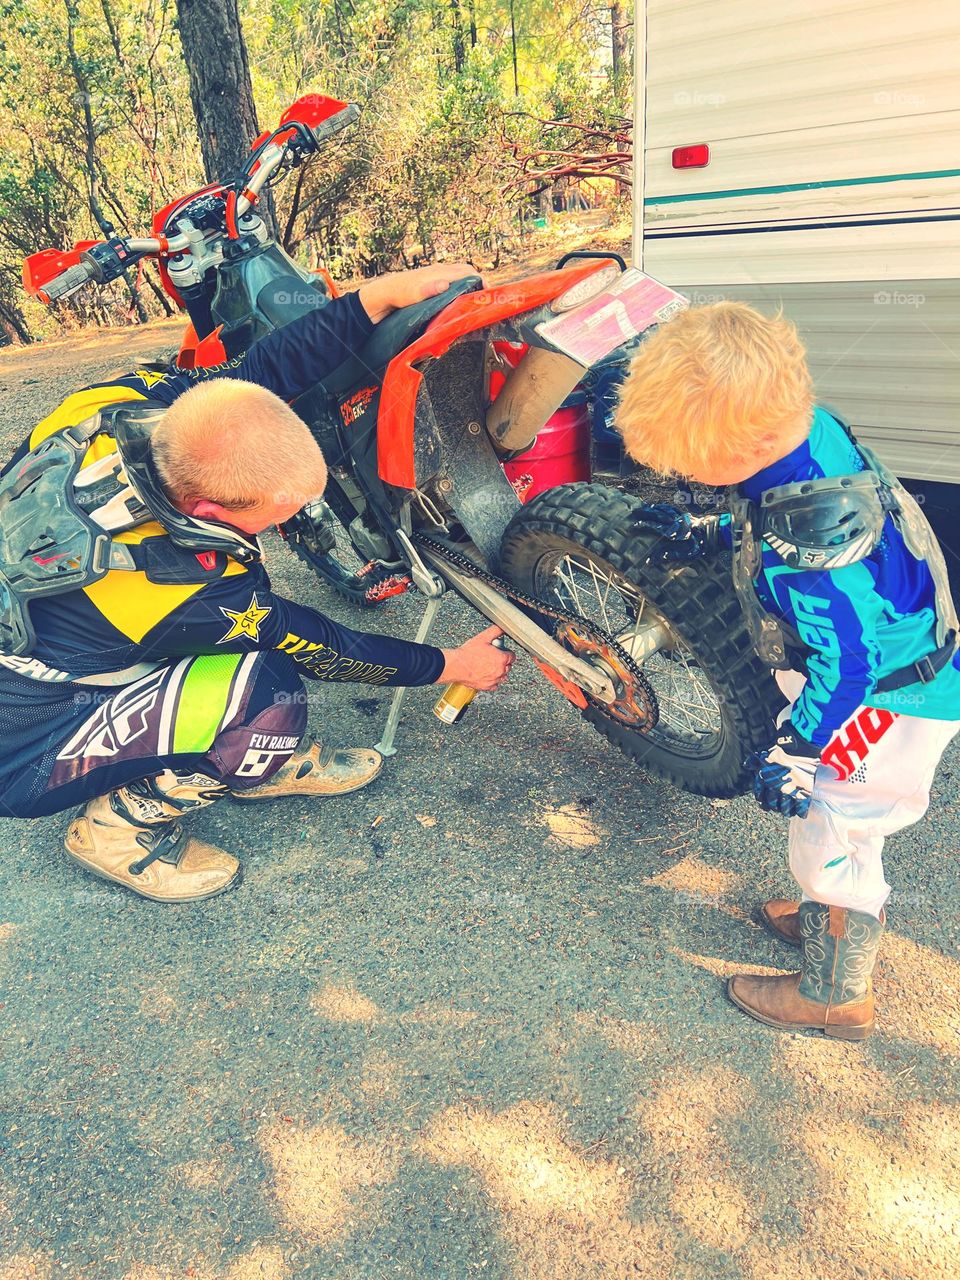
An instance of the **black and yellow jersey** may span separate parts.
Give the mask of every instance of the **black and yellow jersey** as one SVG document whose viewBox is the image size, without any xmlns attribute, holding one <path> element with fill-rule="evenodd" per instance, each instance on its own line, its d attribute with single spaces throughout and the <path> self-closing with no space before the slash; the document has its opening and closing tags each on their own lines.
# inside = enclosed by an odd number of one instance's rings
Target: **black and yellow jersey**
<svg viewBox="0 0 960 1280">
<path fill-rule="evenodd" d="M 151 520 L 113 535 L 133 567 L 115 569 L 85 588 L 36 599 L 30 609 L 37 640 L 30 655 L 0 658 L 0 701 L 15 694 L 14 683 L 23 680 L 51 685 L 80 681 L 85 684 L 120 684 L 165 661 L 186 655 L 277 650 L 287 654 L 304 674 L 318 679 L 392 685 L 415 685 L 435 682 L 443 667 L 441 650 L 389 637 L 361 633 L 336 623 L 317 611 L 275 594 L 261 562 L 241 563 L 221 551 L 192 551 L 174 543 L 162 525 Z M 37 426 L 9 465 L 52 433 L 80 422 L 106 406 L 132 402 L 149 407 L 166 407 L 203 377 L 233 377 L 263 385 L 289 401 L 303 392 L 360 346 L 373 328 L 355 294 L 345 296 L 258 341 L 246 354 L 214 369 L 166 373 L 145 369 L 72 394 Z M 84 459 L 84 468 L 106 457 L 117 445 L 106 432 L 93 437 Z"/>
</svg>

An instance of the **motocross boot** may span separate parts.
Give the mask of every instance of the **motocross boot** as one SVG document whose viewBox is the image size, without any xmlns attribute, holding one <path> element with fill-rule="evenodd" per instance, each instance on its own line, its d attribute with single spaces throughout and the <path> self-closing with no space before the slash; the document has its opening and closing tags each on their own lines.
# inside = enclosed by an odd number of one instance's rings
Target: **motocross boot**
<svg viewBox="0 0 960 1280">
<path fill-rule="evenodd" d="M 240 864 L 232 855 L 186 834 L 176 818 L 209 804 L 227 791 L 227 787 L 204 775 L 169 772 L 135 782 L 87 802 L 83 814 L 71 822 L 65 840 L 66 854 L 95 875 L 115 882 L 154 902 L 183 903 L 210 898 L 236 885 L 241 878 Z"/>
<path fill-rule="evenodd" d="M 866 1039 L 874 1030 L 874 1000 L 871 980 L 884 927 L 882 922 L 870 914 L 804 900 L 799 906 L 798 917 L 803 957 L 800 972 L 782 975 L 734 975 L 727 984 L 727 995 L 739 1008 L 765 1024 L 789 1031 L 817 1029 L 832 1037 L 854 1040 Z"/>
<path fill-rule="evenodd" d="M 291 796 L 327 796 L 349 793 L 364 787 L 376 777 L 382 768 L 383 758 L 377 750 L 362 748 L 335 749 L 318 742 L 311 742 L 307 749 L 294 754 L 265 782 L 255 787 L 231 792 L 234 799 L 240 802 L 270 800 Z"/>
</svg>

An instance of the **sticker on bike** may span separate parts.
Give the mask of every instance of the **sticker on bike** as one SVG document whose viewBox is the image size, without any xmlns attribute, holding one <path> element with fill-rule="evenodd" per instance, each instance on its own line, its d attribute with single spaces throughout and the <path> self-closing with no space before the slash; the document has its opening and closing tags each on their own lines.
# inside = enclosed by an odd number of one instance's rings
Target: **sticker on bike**
<svg viewBox="0 0 960 1280">
<path fill-rule="evenodd" d="M 586 367 L 596 364 L 617 348 L 654 325 L 665 321 L 690 304 L 683 295 L 636 269 L 631 268 L 621 274 L 608 287 L 571 311 L 537 325 L 537 332 L 555 347 Z"/>
</svg>

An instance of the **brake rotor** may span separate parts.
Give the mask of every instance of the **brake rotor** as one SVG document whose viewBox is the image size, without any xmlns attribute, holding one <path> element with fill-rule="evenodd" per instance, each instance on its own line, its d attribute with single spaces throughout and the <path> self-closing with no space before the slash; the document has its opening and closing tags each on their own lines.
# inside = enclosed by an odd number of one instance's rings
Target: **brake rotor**
<svg viewBox="0 0 960 1280">
<path fill-rule="evenodd" d="M 603 671 L 613 683 L 617 696 L 613 703 L 604 703 L 590 697 L 590 702 L 605 714 L 639 732 L 648 732 L 655 727 L 659 718 L 659 708 L 655 692 L 636 664 L 619 645 L 579 631 L 575 624 L 564 621 L 555 630 L 555 638 L 571 652 Z"/>
</svg>

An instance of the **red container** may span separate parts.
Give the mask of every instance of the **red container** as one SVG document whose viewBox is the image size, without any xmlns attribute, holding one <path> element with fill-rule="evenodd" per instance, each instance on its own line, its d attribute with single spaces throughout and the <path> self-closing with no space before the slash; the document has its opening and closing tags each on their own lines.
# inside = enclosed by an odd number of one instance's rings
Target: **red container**
<svg viewBox="0 0 960 1280">
<path fill-rule="evenodd" d="M 544 425 L 530 448 L 503 464 L 504 471 L 514 488 L 520 501 L 524 503 L 541 492 L 565 483 L 591 480 L 591 417 L 585 395 L 575 391 Z M 512 366 L 516 366 L 526 352 L 527 347 L 505 342 L 496 342 L 495 347 L 501 357 Z M 504 374 L 494 369 L 491 375 L 490 392 L 491 400 L 495 399 L 505 380 Z"/>
<path fill-rule="evenodd" d="M 575 396 L 568 399 L 539 432 L 532 447 L 502 465 L 519 498 L 523 502 L 552 487 L 574 481 L 590 481 L 591 420 L 585 397 Z"/>
</svg>

